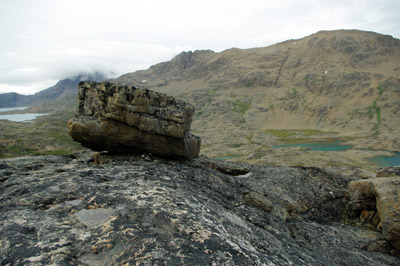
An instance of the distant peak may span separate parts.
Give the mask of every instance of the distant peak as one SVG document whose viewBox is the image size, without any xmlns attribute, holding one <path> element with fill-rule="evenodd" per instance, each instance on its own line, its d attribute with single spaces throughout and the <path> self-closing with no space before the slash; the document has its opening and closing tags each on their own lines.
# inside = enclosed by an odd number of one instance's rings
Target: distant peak
<svg viewBox="0 0 400 266">
<path fill-rule="evenodd" d="M 74 80 L 85 81 L 89 80 L 96 81 L 102 81 L 108 78 L 107 75 L 101 72 L 87 72 L 85 73 L 80 73 L 71 77 L 66 78 L 66 80 Z"/>
<path fill-rule="evenodd" d="M 339 29 L 337 30 L 322 30 L 310 35 L 306 37 L 305 38 L 313 36 L 328 36 L 326 35 L 333 36 L 339 36 L 337 37 L 350 35 L 353 36 L 367 36 L 376 37 L 380 36 L 388 38 L 397 39 L 389 35 L 387 35 L 371 31 L 366 31 L 355 29 Z"/>
</svg>

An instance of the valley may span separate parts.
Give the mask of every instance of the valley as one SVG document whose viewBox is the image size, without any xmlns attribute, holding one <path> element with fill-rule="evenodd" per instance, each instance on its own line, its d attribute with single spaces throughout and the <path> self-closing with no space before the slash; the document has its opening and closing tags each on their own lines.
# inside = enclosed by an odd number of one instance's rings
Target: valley
<svg viewBox="0 0 400 266">
<path fill-rule="evenodd" d="M 153 66 L 147 70 L 126 74 L 116 79 L 117 82 L 143 87 L 170 94 L 193 104 L 197 108 L 192 127 L 194 133 L 203 138 L 202 153 L 213 158 L 227 157 L 234 161 L 279 165 L 311 165 L 325 167 L 343 166 L 350 167 L 355 166 L 372 171 L 377 167 L 366 158 L 382 155 L 390 155 L 392 151 L 399 151 L 400 112 L 400 41 L 391 37 L 369 32 L 349 30 L 319 32 L 299 40 L 290 40 L 267 47 L 242 50 L 233 48 L 219 53 L 208 51 L 185 52 L 166 62 Z M 288 147 L 281 149 L 273 149 L 273 145 L 303 141 L 314 141 L 340 138 L 347 145 L 352 145 L 354 149 L 343 151 L 317 152 L 297 147 Z"/>
<path fill-rule="evenodd" d="M 5 120 L 0 120 L 0 158 L 15 157 L 30 155 L 59 155 L 68 154 L 84 149 L 80 145 L 71 139 L 66 129 L 66 119 L 73 113 L 72 112 L 57 112 L 37 118 L 31 122 L 16 122 Z"/>
<path fill-rule="evenodd" d="M 377 156 L 394 156 L 400 149 L 399 133 L 400 129 L 400 40 L 376 33 L 353 30 L 322 31 L 298 40 L 290 40 L 263 48 L 243 49 L 232 48 L 219 53 L 208 50 L 181 53 L 169 61 L 152 66 L 148 69 L 125 74 L 111 81 L 166 93 L 193 104 L 196 110 L 192 125 L 192 132 L 202 138 L 201 154 L 214 158 L 223 158 L 234 161 L 268 165 L 290 165 L 340 168 L 344 171 L 357 172 L 361 175 L 372 176 L 379 166 L 369 158 Z M 68 93 L 67 97 L 58 97 L 56 104 L 50 101 L 43 105 L 32 107 L 29 111 L 58 113 L 24 124 L 0 120 L 2 156 L 21 155 L 25 152 L 14 153 L 13 149 L 19 145 L 33 149 L 34 153 L 59 152 L 69 152 L 83 148 L 71 141 L 67 134 L 65 125 L 76 104 L 73 93 Z M 341 140 L 343 145 L 352 145 L 351 149 L 336 151 L 314 151 L 306 147 L 286 146 L 275 149 L 277 145 L 332 140 Z"/>
</svg>

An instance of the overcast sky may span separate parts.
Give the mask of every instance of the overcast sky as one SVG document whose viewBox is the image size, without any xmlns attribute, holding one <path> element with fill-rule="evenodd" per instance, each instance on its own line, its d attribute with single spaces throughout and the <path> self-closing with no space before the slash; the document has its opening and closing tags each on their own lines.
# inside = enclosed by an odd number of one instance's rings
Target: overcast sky
<svg viewBox="0 0 400 266">
<path fill-rule="evenodd" d="M 301 38 L 321 30 L 354 29 L 373 31 L 400 38 L 400 0 L 394 0 L 254 0 L 139 0 L 0 0 L 0 93 L 13 91 L 25 94 L 31 94 L 55 84 L 57 80 L 72 76 L 82 72 L 101 71 L 114 76 L 147 68 L 154 64 L 169 60 L 174 56 L 183 51 L 205 49 L 210 49 L 218 52 L 232 47 L 247 48 L 266 46 L 289 39 Z"/>
</svg>

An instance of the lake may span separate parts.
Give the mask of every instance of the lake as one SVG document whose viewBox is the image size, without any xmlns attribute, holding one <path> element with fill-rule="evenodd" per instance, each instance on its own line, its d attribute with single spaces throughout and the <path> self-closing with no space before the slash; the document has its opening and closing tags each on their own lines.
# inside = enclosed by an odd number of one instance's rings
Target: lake
<svg viewBox="0 0 400 266">
<path fill-rule="evenodd" d="M 30 113 L 27 113 L 23 114 L 14 114 L 0 115 L 0 120 L 7 120 L 15 122 L 28 122 L 33 120 L 40 116 L 47 115 L 47 114 Z"/>
<path fill-rule="evenodd" d="M 376 156 L 368 158 L 366 159 L 370 162 L 380 167 L 387 167 L 396 166 L 400 166 L 400 152 L 394 152 L 395 155 L 393 156 Z"/>
<path fill-rule="evenodd" d="M 9 111 L 24 110 L 28 108 L 29 107 L 14 107 L 10 108 L 0 108 L 0 120 L 7 120 L 15 122 L 28 122 L 33 120 L 40 116 L 47 115 L 47 114 L 32 113 L 14 114 L 1 114 L 1 113 Z"/>
<path fill-rule="evenodd" d="M 272 146 L 272 148 L 277 149 L 275 148 L 290 147 L 304 147 L 314 151 L 340 151 L 347 150 L 352 148 L 352 145 L 344 145 L 340 144 L 344 141 L 338 140 L 332 140 L 334 141 L 316 142 L 311 142 L 297 143 L 283 144 Z"/>
<path fill-rule="evenodd" d="M 341 151 L 345 150 L 352 149 L 352 145 L 344 145 L 340 144 L 344 141 L 338 140 L 326 142 L 310 142 L 300 143 L 282 144 L 273 146 L 272 148 L 293 147 L 304 147 L 314 151 Z M 366 159 L 370 162 L 380 167 L 400 166 L 400 152 L 394 152 L 394 156 L 375 156 Z"/>
</svg>

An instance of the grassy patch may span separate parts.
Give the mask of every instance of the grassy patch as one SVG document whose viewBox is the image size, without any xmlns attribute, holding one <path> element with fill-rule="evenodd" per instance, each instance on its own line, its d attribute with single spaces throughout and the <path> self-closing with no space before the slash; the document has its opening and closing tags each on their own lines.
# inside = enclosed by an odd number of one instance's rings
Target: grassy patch
<svg viewBox="0 0 400 266">
<path fill-rule="evenodd" d="M 215 97 L 216 95 L 216 90 L 214 89 L 215 90 L 209 89 L 207 91 L 208 96 L 211 97 Z"/>
<path fill-rule="evenodd" d="M 359 109 L 357 108 L 351 113 L 351 117 L 350 120 L 353 120 L 355 114 L 359 113 Z"/>
<path fill-rule="evenodd" d="M 304 79 L 305 83 L 305 86 L 308 86 L 309 82 L 309 76 L 307 75 L 305 75 L 303 79 Z"/>
<path fill-rule="evenodd" d="M 247 98 L 243 100 L 241 99 L 237 99 L 232 103 L 233 105 L 232 110 L 240 115 L 240 123 L 242 124 L 246 123 L 244 116 L 247 111 L 251 106 L 251 100 Z"/>
<path fill-rule="evenodd" d="M 239 143 L 234 143 L 230 144 L 225 145 L 229 148 L 238 148 L 244 145 L 245 144 Z"/>
<path fill-rule="evenodd" d="M 255 80 L 257 79 L 254 78 L 249 80 L 248 80 L 246 84 L 247 89 L 248 88 L 250 88 L 254 87 Z"/>
<path fill-rule="evenodd" d="M 214 146 L 213 144 L 201 144 L 201 149 L 205 149 L 210 148 Z"/>
<path fill-rule="evenodd" d="M 298 141 L 302 140 L 307 139 L 311 136 L 319 135 L 327 133 L 334 134 L 338 134 L 335 132 L 323 132 L 319 130 L 313 129 L 301 129 L 297 130 L 265 130 L 269 133 L 278 138 L 279 141 L 289 142 Z"/>
<path fill-rule="evenodd" d="M 297 97 L 298 93 L 299 92 L 295 89 L 297 88 L 292 88 L 293 96 L 295 99 Z"/>
<path fill-rule="evenodd" d="M 285 140 L 295 135 L 294 131 L 284 130 L 267 130 L 267 132 L 280 139 L 281 140 Z"/>
<path fill-rule="evenodd" d="M 0 121 L 0 157 L 2 158 L 23 156 L 26 155 L 60 155 L 69 154 L 84 149 L 81 145 L 73 141 L 67 132 L 67 121 L 69 116 L 69 112 L 61 112 L 59 113 L 40 117 L 32 122 L 26 123 L 6 121 Z"/>
<path fill-rule="evenodd" d="M 198 118 L 202 116 L 205 112 L 205 110 L 200 111 L 196 112 L 196 118 Z"/>
<path fill-rule="evenodd" d="M 246 136 L 246 138 L 250 145 L 251 144 L 255 144 L 255 141 L 254 143 L 253 138 L 255 133 L 253 131 L 250 135 Z"/>
<path fill-rule="evenodd" d="M 269 107 L 273 112 L 274 109 L 274 105 L 272 104 L 270 104 Z"/>
<path fill-rule="evenodd" d="M 372 105 L 372 109 L 375 110 L 376 114 L 377 121 L 375 125 L 373 126 L 372 131 L 375 131 L 376 134 L 379 134 L 379 130 L 378 132 L 381 122 L 381 110 L 379 106 L 377 105 L 377 101 L 381 98 L 384 92 L 384 91 L 380 85 L 379 85 L 377 89 L 379 90 L 379 94 L 377 98 L 375 100 Z M 369 109 L 370 111 L 370 108 Z"/>
<path fill-rule="evenodd" d="M 14 157 L 21 156 L 30 155 L 35 154 L 36 150 L 29 147 L 28 147 L 23 143 L 19 141 L 16 141 L 15 143 L 1 147 L 0 158 Z"/>
<path fill-rule="evenodd" d="M 233 111 L 238 113 L 242 115 L 244 115 L 251 106 L 251 101 L 248 99 L 243 100 L 239 99 L 238 99 L 234 102 L 233 103 Z"/>
</svg>

